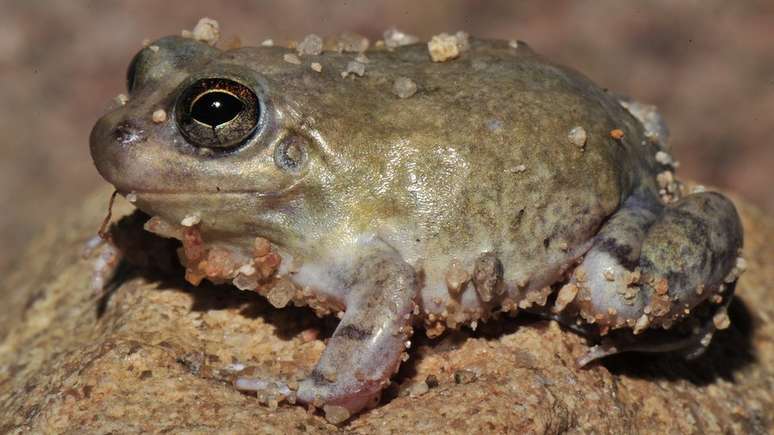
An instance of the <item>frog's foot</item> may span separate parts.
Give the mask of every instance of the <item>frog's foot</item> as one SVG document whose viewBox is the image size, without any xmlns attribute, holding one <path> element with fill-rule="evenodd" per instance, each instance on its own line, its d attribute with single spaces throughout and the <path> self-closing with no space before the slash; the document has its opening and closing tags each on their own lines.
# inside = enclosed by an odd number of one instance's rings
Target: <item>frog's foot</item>
<svg viewBox="0 0 774 435">
<path fill-rule="evenodd" d="M 646 351 L 666 351 L 692 347 L 696 339 L 689 340 L 658 338 L 649 349 L 647 335 L 652 335 L 656 326 L 676 332 L 674 325 L 685 329 L 686 320 L 697 318 L 703 301 L 717 312 L 732 296 L 734 286 L 727 285 L 735 280 L 737 256 L 742 244 L 742 230 L 739 218 L 731 202 L 718 193 L 695 193 L 667 207 L 633 197 L 626 201 L 622 209 L 615 213 L 601 229 L 593 246 L 572 276 L 569 286 L 575 286 L 571 294 L 578 293 L 566 309 L 576 311 L 587 323 L 595 325 L 601 335 L 630 334 L 632 338 L 627 345 L 604 344 L 582 360 L 586 363 L 610 354 L 629 350 Z M 700 341 L 712 333 L 700 325 L 692 328 Z"/>
<path fill-rule="evenodd" d="M 364 256 L 356 267 L 349 282 L 350 291 L 347 297 L 345 313 L 316 366 L 308 377 L 300 381 L 295 396 L 296 401 L 323 408 L 329 421 L 342 422 L 365 407 L 378 401 L 382 389 L 389 384 L 390 376 L 396 372 L 409 344 L 417 284 L 414 270 L 395 254 L 380 251 Z M 284 388 L 283 384 L 258 380 L 236 379 L 236 388 L 252 390 L 259 387 Z"/>
<path fill-rule="evenodd" d="M 278 379 L 238 377 L 234 382 L 234 386 L 241 391 L 255 392 L 258 396 L 261 402 L 269 402 L 273 400 L 280 402 L 284 400 L 295 403 L 296 392 L 297 387 L 292 389 L 290 382 Z"/>
</svg>

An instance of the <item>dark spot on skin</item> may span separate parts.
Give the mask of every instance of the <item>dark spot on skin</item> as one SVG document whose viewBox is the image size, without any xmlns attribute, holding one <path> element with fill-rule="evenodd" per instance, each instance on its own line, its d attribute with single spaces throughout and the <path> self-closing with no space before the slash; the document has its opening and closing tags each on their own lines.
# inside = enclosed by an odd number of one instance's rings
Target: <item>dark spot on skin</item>
<svg viewBox="0 0 774 435">
<path fill-rule="evenodd" d="M 366 339 L 370 337 L 371 333 L 352 324 L 347 324 L 335 331 L 334 336 L 337 337 L 342 337 L 357 341 L 361 341 Z"/>
<path fill-rule="evenodd" d="M 631 258 L 633 248 L 629 245 L 618 243 L 618 241 L 610 237 L 604 237 L 597 241 L 595 247 L 607 253 L 617 260 L 623 267 L 630 271 L 634 270 L 638 263 L 638 259 Z"/>
<path fill-rule="evenodd" d="M 132 122 L 126 121 L 118 124 L 113 131 L 113 137 L 115 141 L 123 145 L 130 145 L 136 143 L 143 142 L 147 139 L 142 129 Z"/>
<path fill-rule="evenodd" d="M 550 238 L 546 238 L 542 241 L 544 248 L 548 249 L 548 248 L 550 244 Z"/>
</svg>

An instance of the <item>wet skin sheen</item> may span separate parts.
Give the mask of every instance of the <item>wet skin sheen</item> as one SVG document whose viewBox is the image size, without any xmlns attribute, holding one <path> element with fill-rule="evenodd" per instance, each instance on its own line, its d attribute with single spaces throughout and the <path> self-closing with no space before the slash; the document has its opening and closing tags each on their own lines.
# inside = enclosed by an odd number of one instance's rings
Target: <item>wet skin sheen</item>
<svg viewBox="0 0 774 435">
<path fill-rule="evenodd" d="M 507 42 L 474 40 L 457 60 L 433 63 L 424 44 L 368 52 L 365 76 L 340 76 L 355 55 L 333 52 L 301 57 L 301 66 L 282 59 L 291 50 L 277 47 L 252 47 L 223 51 L 189 39 L 168 36 L 139 52 L 129 71 L 130 101 L 101 118 L 91 134 L 91 152 L 100 174 L 156 222 L 147 229 L 183 240 L 181 259 L 194 283 L 204 278 L 262 292 L 274 305 L 308 304 L 321 314 L 343 311 L 342 320 L 315 369 L 293 390 L 277 379 L 238 379 L 236 387 L 295 396 L 298 402 L 341 407 L 353 413 L 372 403 L 397 369 L 415 325 L 424 324 L 429 335 L 519 309 L 544 312 L 572 327 L 608 341 L 584 362 L 618 351 L 705 347 L 714 329 L 712 320 L 730 299 L 733 288 L 723 282 L 733 270 L 742 241 L 741 225 L 733 205 L 719 193 L 666 194 L 656 176 L 673 168 L 656 161 L 656 153 L 666 150 L 664 126 L 655 112 L 643 113 L 637 103 L 623 102 L 576 72 L 547 61 L 522 44 L 513 49 Z M 410 98 L 398 98 L 392 86 L 400 76 L 414 80 L 419 90 Z M 312 61 L 323 65 L 320 73 L 309 68 Z M 585 141 L 570 133 L 581 127 Z"/>
</svg>

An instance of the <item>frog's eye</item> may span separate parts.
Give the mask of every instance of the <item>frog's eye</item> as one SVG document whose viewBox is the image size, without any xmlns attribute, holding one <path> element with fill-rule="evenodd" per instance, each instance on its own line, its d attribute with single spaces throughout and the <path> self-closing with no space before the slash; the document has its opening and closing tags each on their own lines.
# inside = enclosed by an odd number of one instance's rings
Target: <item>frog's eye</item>
<svg viewBox="0 0 774 435">
<path fill-rule="evenodd" d="M 285 171 L 296 174 L 300 172 L 307 160 L 307 143 L 305 139 L 296 135 L 291 135 L 281 140 L 274 150 L 274 159 L 276 166 Z"/>
<path fill-rule="evenodd" d="M 181 132 L 192 145 L 198 147 L 222 149 L 235 147 L 244 142 L 256 129 L 261 113 L 258 97 L 250 88 L 232 80 L 220 78 L 199 80 L 185 89 L 178 100 L 176 111 L 176 119 Z"/>
</svg>

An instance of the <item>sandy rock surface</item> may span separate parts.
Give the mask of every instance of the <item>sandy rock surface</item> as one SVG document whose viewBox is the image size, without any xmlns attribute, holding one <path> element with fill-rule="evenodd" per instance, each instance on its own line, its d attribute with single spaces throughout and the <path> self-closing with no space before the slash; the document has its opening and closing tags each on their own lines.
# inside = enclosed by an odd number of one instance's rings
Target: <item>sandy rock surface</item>
<svg viewBox="0 0 774 435">
<path fill-rule="evenodd" d="M 194 288 L 178 279 L 160 279 L 143 270 L 128 270 L 109 297 L 96 300 L 88 286 L 91 260 L 81 258 L 84 242 L 95 233 L 103 216 L 109 193 L 106 189 L 85 202 L 80 210 L 62 215 L 37 237 L 13 272 L 1 280 L 0 293 L 4 306 L 0 315 L 0 433 L 103 433 L 170 432 L 288 433 L 332 431 L 363 433 L 496 433 L 500 432 L 691 433 L 770 433 L 774 428 L 774 307 L 771 300 L 774 277 L 774 220 L 743 204 L 739 204 L 746 230 L 745 253 L 749 268 L 737 287 L 737 298 L 730 311 L 733 326 L 719 333 L 706 355 L 691 364 L 670 356 L 624 355 L 582 371 L 573 361 L 585 351 L 585 339 L 563 330 L 553 322 L 524 317 L 481 325 L 475 333 L 465 329 L 433 341 L 415 336 L 410 361 L 403 366 L 379 406 L 337 428 L 299 406 L 260 406 L 256 398 L 234 391 L 224 369 L 231 363 L 244 363 L 260 372 L 286 376 L 311 369 L 336 324 L 334 319 L 317 319 L 309 310 L 298 308 L 274 310 L 263 298 L 228 287 L 205 286 Z M 119 216 L 131 207 L 119 201 Z"/>
</svg>

